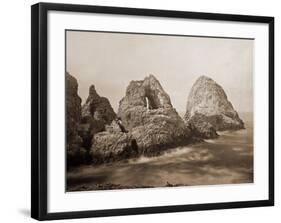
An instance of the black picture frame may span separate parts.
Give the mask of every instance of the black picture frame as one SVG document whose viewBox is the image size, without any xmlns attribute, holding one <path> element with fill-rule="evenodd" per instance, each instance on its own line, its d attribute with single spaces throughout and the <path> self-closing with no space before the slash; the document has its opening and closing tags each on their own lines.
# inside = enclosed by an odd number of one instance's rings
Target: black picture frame
<svg viewBox="0 0 281 223">
<path fill-rule="evenodd" d="M 274 18 L 270 17 L 224 14 L 177 11 L 129 8 L 111 7 L 83 5 L 44 3 L 39 3 L 31 6 L 31 82 L 32 87 L 31 96 L 32 103 L 31 108 L 31 217 L 40 220 L 68 219 L 73 218 L 99 217 L 129 215 L 189 211 L 218 209 L 239 208 L 265 206 L 274 206 Z M 122 209 L 100 210 L 69 212 L 51 213 L 47 212 L 47 124 L 47 110 L 48 106 L 47 85 L 47 62 L 47 24 L 48 26 L 47 14 L 49 10 L 59 11 L 97 13 L 160 17 L 225 21 L 234 21 L 269 24 L 269 68 L 268 72 L 269 78 L 269 143 L 268 147 L 269 151 L 269 176 L 268 180 L 269 190 L 268 200 L 253 200 L 238 202 L 214 203 L 210 203 L 186 205 L 177 205 Z"/>
</svg>

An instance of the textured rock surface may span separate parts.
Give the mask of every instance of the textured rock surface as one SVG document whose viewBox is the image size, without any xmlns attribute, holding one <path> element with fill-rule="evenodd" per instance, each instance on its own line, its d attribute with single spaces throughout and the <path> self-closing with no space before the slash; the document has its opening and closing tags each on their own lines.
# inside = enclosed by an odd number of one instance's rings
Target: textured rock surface
<svg viewBox="0 0 281 223">
<path fill-rule="evenodd" d="M 159 109 L 169 109 L 174 110 L 169 97 L 167 93 L 163 89 L 158 80 L 152 75 L 151 75 L 140 81 L 131 81 L 129 85 L 126 90 L 126 94 L 124 98 L 119 103 L 118 115 L 121 119 L 126 128 L 131 129 L 136 126 L 144 124 L 145 119 L 149 117 L 149 112 Z"/>
<path fill-rule="evenodd" d="M 77 95 L 78 88 L 78 84 L 76 79 L 68 73 L 66 73 L 66 129 L 67 152 L 67 165 L 70 166 L 76 165 L 84 162 L 86 155 L 86 150 L 82 146 L 82 138 L 78 134 L 78 126 L 81 119 L 81 98 Z"/>
<path fill-rule="evenodd" d="M 138 149 L 135 141 L 130 133 L 124 133 L 120 131 L 115 131 L 111 132 L 107 131 L 106 131 L 95 134 L 93 139 L 93 143 L 91 151 L 91 154 L 93 163 L 102 163 L 116 161 L 124 159 L 135 156 L 138 154 Z"/>
<path fill-rule="evenodd" d="M 89 95 L 85 103 L 82 108 L 82 115 L 83 119 L 85 118 L 89 118 L 103 122 L 105 124 L 110 124 L 116 117 L 116 115 L 113 109 L 110 104 L 109 100 L 105 97 L 100 97 L 97 93 L 93 84 L 89 89 Z"/>
<path fill-rule="evenodd" d="M 191 130 L 193 135 L 197 137 L 206 139 L 217 138 L 218 136 L 218 135 L 213 125 L 206 121 L 209 118 L 204 115 L 198 113 L 194 115 L 188 120 L 188 124 Z"/>
<path fill-rule="evenodd" d="M 188 140 L 191 131 L 186 126 L 184 122 L 173 107 L 171 103 L 169 95 L 165 92 L 157 79 L 152 75 L 150 75 L 141 81 L 131 81 L 127 88 L 125 97 L 121 100 L 119 104 L 118 117 L 120 117 L 125 128 L 130 132 L 131 132 L 133 137 L 136 141 L 140 152 L 146 154 L 153 154 L 160 150 L 171 146 L 178 145 Z"/>
<path fill-rule="evenodd" d="M 190 125 L 194 132 L 198 135 L 205 138 L 211 138 L 216 137 L 215 131 L 231 130 L 235 130 L 244 128 L 244 123 L 239 117 L 238 113 L 234 109 L 230 101 L 228 101 L 227 97 L 222 87 L 210 78 L 204 76 L 200 76 L 197 80 L 193 86 L 189 95 L 188 98 L 185 117 L 186 122 Z"/>
<path fill-rule="evenodd" d="M 106 125 L 111 123 L 116 117 L 116 115 L 107 98 L 99 96 L 96 91 L 94 85 L 92 85 L 89 89 L 89 95 L 85 103 L 82 108 L 82 114 L 81 123 L 79 126 L 79 133 L 83 140 L 83 145 L 86 149 L 90 149 L 92 144 L 92 139 L 95 134 L 102 131 L 105 131 L 105 127 Z"/>
</svg>

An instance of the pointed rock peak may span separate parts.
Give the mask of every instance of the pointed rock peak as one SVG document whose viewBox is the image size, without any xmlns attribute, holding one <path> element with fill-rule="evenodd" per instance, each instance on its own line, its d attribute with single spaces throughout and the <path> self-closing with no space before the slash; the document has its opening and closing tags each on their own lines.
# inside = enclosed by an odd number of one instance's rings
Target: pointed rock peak
<svg viewBox="0 0 281 223">
<path fill-rule="evenodd" d="M 109 101 L 106 97 L 101 96 L 97 93 L 94 85 L 89 86 L 89 95 L 85 103 L 82 108 L 82 117 L 84 117 L 86 123 L 89 116 L 90 118 L 90 122 L 93 121 L 101 121 L 103 124 L 101 124 L 99 130 L 104 128 L 104 124 L 108 124 L 114 119 L 116 115 Z"/>
<path fill-rule="evenodd" d="M 148 74 L 150 75 L 146 78 L 153 80 L 157 80 L 157 78 L 152 74 Z"/>
<path fill-rule="evenodd" d="M 89 96 L 96 96 L 94 97 L 98 96 L 99 98 L 99 95 L 97 93 L 94 85 L 91 85 L 89 88 Z"/>
<path fill-rule="evenodd" d="M 161 86 L 160 82 L 158 80 L 153 74 L 149 74 L 149 76 L 146 76 L 143 81 L 145 83 L 156 83 Z"/>
<path fill-rule="evenodd" d="M 227 101 L 227 96 L 225 92 L 222 87 L 218 83 L 208 76 L 202 75 L 196 81 L 192 87 L 191 92 L 189 96 L 192 98 L 195 96 L 200 96 L 205 95 L 206 97 L 206 94 L 219 97 L 220 98 L 225 98 Z"/>
<path fill-rule="evenodd" d="M 89 88 L 89 94 L 96 94 L 96 90 L 94 85 L 91 85 Z"/>
<path fill-rule="evenodd" d="M 164 91 L 162 87 L 162 86 L 159 81 L 153 74 L 149 74 L 149 76 L 146 76 L 143 81 L 143 86 L 145 86 L 147 88 L 157 88 L 161 90 L 162 91 Z"/>
</svg>

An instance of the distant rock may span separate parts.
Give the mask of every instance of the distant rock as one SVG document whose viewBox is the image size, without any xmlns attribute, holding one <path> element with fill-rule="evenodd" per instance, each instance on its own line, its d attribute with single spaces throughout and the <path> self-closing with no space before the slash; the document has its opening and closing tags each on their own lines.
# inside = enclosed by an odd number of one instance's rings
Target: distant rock
<svg viewBox="0 0 281 223">
<path fill-rule="evenodd" d="M 94 85 L 92 85 L 89 89 L 89 95 L 85 103 L 82 108 L 81 121 L 80 125 L 79 126 L 79 133 L 80 135 L 83 139 L 83 145 L 86 149 L 90 149 L 92 145 L 92 139 L 95 134 L 102 131 L 105 131 L 105 127 L 106 125 L 111 123 L 116 117 L 116 115 L 108 99 L 104 97 L 99 96 L 96 91 Z"/>
<path fill-rule="evenodd" d="M 201 137 L 206 138 L 213 138 L 217 137 L 216 131 L 233 130 L 244 129 L 244 123 L 239 117 L 238 113 L 234 109 L 231 103 L 227 98 L 226 94 L 221 86 L 217 84 L 214 80 L 205 76 L 200 76 L 197 80 L 193 86 L 190 93 L 188 97 L 185 117 L 184 118 L 195 134 Z"/>
<path fill-rule="evenodd" d="M 78 129 L 79 123 L 81 119 L 81 98 L 77 95 L 78 88 L 78 84 L 76 79 L 68 73 L 66 71 L 65 81 L 66 79 L 66 124 L 67 158 L 67 163 L 68 167 L 70 166 L 77 165 L 83 163 L 86 158 L 86 150 L 82 146 L 82 139 L 78 133 Z"/>
</svg>

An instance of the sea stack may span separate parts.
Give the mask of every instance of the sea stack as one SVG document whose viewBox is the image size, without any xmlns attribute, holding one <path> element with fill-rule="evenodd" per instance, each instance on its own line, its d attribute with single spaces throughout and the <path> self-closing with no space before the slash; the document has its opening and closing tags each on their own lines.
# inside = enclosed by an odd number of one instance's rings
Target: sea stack
<svg viewBox="0 0 281 223">
<path fill-rule="evenodd" d="M 160 83 L 154 75 L 149 75 L 142 80 L 136 81 L 131 81 L 126 90 L 126 96 L 119 102 L 118 116 L 121 119 L 124 126 L 132 135 L 136 142 L 141 153 L 148 155 L 153 155 L 162 150 L 169 147 L 178 145 L 188 140 L 191 134 L 189 128 L 187 128 L 183 120 L 172 105 L 169 95 L 165 92 Z"/>
<path fill-rule="evenodd" d="M 186 113 L 184 118 L 194 133 L 196 135 L 203 138 L 214 138 L 218 136 L 217 131 L 232 130 L 236 130 L 245 128 L 243 122 L 240 118 L 238 114 L 234 109 L 231 103 L 228 99 L 226 94 L 222 87 L 210 78 L 205 76 L 200 76 L 197 80 L 193 85 L 187 100 Z"/>
</svg>

